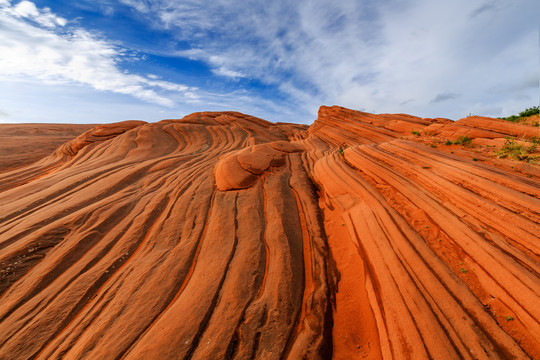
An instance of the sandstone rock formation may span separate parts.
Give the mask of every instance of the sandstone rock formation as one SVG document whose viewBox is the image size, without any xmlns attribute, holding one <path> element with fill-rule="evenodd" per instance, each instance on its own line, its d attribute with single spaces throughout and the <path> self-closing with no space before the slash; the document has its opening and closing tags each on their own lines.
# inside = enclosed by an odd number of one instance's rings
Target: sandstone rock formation
<svg viewBox="0 0 540 360">
<path fill-rule="evenodd" d="M 492 146 L 503 144 L 505 135 L 520 136 L 524 140 L 538 134 L 538 128 L 487 118 L 468 118 L 455 122 L 445 119 L 424 119 L 407 115 L 374 115 L 336 107 L 322 107 L 314 125 L 276 124 L 235 112 L 192 114 L 180 120 L 165 120 L 157 123 L 127 122 L 100 126 L 59 147 L 53 154 L 32 165 L 0 173 L 0 359 L 498 359 L 540 358 L 540 166 L 492 157 Z M 472 145 L 443 144 L 462 135 L 472 138 Z"/>
<path fill-rule="evenodd" d="M 10 170 L 33 163 L 50 154 L 59 146 L 71 140 L 81 134 L 95 127 L 97 125 L 85 124 L 0 124 L 0 172 Z"/>
</svg>

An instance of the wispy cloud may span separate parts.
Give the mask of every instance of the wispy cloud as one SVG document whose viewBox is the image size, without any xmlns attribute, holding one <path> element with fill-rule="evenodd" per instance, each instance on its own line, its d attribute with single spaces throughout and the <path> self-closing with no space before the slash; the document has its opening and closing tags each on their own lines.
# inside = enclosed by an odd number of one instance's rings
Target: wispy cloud
<svg viewBox="0 0 540 360">
<path fill-rule="evenodd" d="M 319 106 L 336 104 L 372 112 L 402 112 L 429 117 L 441 116 L 455 118 L 471 113 L 498 116 L 516 112 L 537 102 L 538 56 L 538 31 L 536 14 L 540 12 L 540 3 L 536 0 L 509 2 L 497 0 L 458 0 L 443 2 L 424 0 L 339 0 L 276 0 L 272 1 L 198 0 L 81 0 L 72 6 L 110 16 L 110 21 L 123 20 L 122 26 L 138 28 L 135 36 L 115 36 L 115 30 L 98 32 L 88 27 L 91 22 L 76 21 L 57 10 L 36 7 L 31 1 L 0 0 L 0 81 L 37 81 L 41 84 L 80 84 L 101 92 L 127 95 L 175 113 L 203 110 L 238 110 L 276 121 L 312 122 Z M 161 65 L 157 59 L 151 64 L 141 55 L 144 51 L 166 60 Z M 149 39 L 139 36 L 143 31 L 148 31 Z M 165 38 L 159 45 L 154 45 L 153 40 Z"/>
<path fill-rule="evenodd" d="M 540 10 L 540 4 L 535 0 L 523 0 L 519 4 L 510 2 L 458 0 L 444 3 L 425 0 L 394 1 L 320 0 L 294 2 L 279 0 L 273 2 L 217 0 L 211 2 L 160 0 L 121 0 L 146 14 L 146 18 L 154 19 L 154 26 L 174 32 L 180 42 L 188 42 L 192 49 L 180 53 L 208 63 L 216 74 L 224 75 L 222 69 L 270 84 L 275 84 L 289 96 L 289 101 L 299 103 L 307 99 L 311 100 L 308 106 L 312 115 L 317 110 L 311 104 L 332 103 L 379 112 L 408 112 L 428 116 L 461 116 L 479 102 L 489 108 L 506 101 L 504 96 L 491 96 L 491 88 L 510 83 L 524 71 L 538 66 L 536 49 L 537 23 L 535 16 Z M 450 106 L 444 94 L 461 94 L 459 106 Z M 512 19 L 521 19 L 519 24 Z M 442 96 L 433 98 L 434 93 Z"/>
<path fill-rule="evenodd" d="M 241 72 L 228 69 L 224 67 L 220 67 L 216 69 L 212 69 L 212 72 L 217 75 L 222 76 L 229 77 L 234 79 L 246 77 L 246 75 Z"/>
<path fill-rule="evenodd" d="M 147 12 L 149 11 L 149 7 L 147 5 L 144 1 L 136 0 L 120 0 L 120 2 L 126 5 L 131 6 L 140 12 Z"/>
<path fill-rule="evenodd" d="M 129 56 L 126 51 L 96 34 L 71 24 L 67 20 L 52 13 L 48 8 L 38 9 L 32 2 L 22 1 L 15 5 L 5 1 L 0 4 L 0 33 L 2 37 L 0 44 L 0 76 L 6 81 L 15 81 L 29 77 L 48 83 L 63 83 L 76 82 L 89 85 L 97 90 L 114 92 L 133 96 L 139 99 L 165 106 L 173 106 L 175 102 L 172 98 L 182 94 L 192 99 L 196 90 L 186 86 L 127 73 L 118 65 Z"/>
</svg>

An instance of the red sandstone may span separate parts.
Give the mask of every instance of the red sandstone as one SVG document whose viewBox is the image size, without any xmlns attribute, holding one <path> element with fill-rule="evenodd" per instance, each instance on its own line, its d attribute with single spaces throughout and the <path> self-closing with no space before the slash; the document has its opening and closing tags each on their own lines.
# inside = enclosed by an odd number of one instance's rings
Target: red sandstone
<svg viewBox="0 0 540 360">
<path fill-rule="evenodd" d="M 61 147 L 33 164 L 21 156 L 14 162 L 0 164 L 0 359 L 354 359 L 515 359 L 540 358 L 540 166 L 495 158 L 482 144 L 503 144 L 505 135 L 527 139 L 538 134 L 538 128 L 475 116 L 454 122 L 446 119 L 425 119 L 403 114 L 374 115 L 337 107 L 321 107 L 314 125 L 275 124 L 239 113 L 196 113 L 179 120 L 166 120 L 151 124 L 133 121 L 47 134 Z M 461 135 L 472 137 L 473 146 L 443 145 Z"/>
</svg>

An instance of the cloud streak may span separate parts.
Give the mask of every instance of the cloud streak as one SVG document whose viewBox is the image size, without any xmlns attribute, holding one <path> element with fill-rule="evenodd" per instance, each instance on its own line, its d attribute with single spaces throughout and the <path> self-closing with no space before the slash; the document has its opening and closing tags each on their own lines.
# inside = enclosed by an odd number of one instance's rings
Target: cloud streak
<svg viewBox="0 0 540 360">
<path fill-rule="evenodd" d="M 470 107 L 501 105 L 508 108 L 510 94 L 495 96 L 490 89 L 522 77 L 521 71 L 537 68 L 536 44 L 537 30 L 535 14 L 540 11 L 540 6 L 535 0 L 524 0 L 520 4 L 508 2 L 459 0 L 443 3 L 424 0 L 395 1 L 387 0 L 376 2 L 351 0 L 335 1 L 318 0 L 293 2 L 281 0 L 264 3 L 257 1 L 238 2 L 229 0 L 201 1 L 183 1 L 181 5 L 171 0 L 122 0 L 126 4 L 144 12 L 147 18 L 155 19 L 154 27 L 175 32 L 178 40 L 190 43 L 191 49 L 180 53 L 205 62 L 213 68 L 214 73 L 223 75 L 221 69 L 269 84 L 275 84 L 288 95 L 290 102 L 300 104 L 308 98 L 306 106 L 313 115 L 315 104 L 334 103 L 375 112 L 408 112 L 428 116 L 457 116 L 468 113 Z M 450 107 L 448 98 L 433 97 L 446 92 L 452 94 L 462 93 L 459 106 Z M 529 92 L 523 104 L 533 101 Z M 510 50 L 521 51 L 509 57 Z M 521 19 L 518 25 L 509 19 Z"/>
<path fill-rule="evenodd" d="M 38 81 L 42 84 L 82 84 L 98 91 L 127 95 L 139 100 L 183 113 L 194 110 L 238 110 L 275 121 L 312 122 L 319 106 L 335 104 L 377 113 L 399 112 L 429 117 L 459 118 L 469 113 L 496 116 L 514 113 L 535 104 L 538 98 L 538 32 L 536 16 L 540 9 L 538 0 L 523 0 L 518 3 L 495 0 L 457 0 L 449 2 L 435 2 L 427 0 L 385 0 L 377 1 L 357 0 L 247 1 L 223 0 L 141 0 L 99 1 L 96 11 L 117 20 L 128 19 L 123 26 L 137 28 L 132 42 L 127 36 L 115 38 L 115 32 L 95 31 L 59 12 L 37 7 L 30 1 L 0 0 L 0 81 Z M 87 12 L 96 3 L 88 0 L 76 3 Z M 153 64 L 143 57 L 144 52 L 154 56 Z M 157 45 L 152 42 L 160 36 L 167 39 Z"/>
<path fill-rule="evenodd" d="M 68 26 L 67 20 L 54 14 L 47 8 L 39 9 L 30 1 L 23 1 L 15 5 L 4 1 L 0 6 L 0 29 L 2 37 L 0 44 L 0 75 L 4 81 L 15 81 L 32 78 L 48 83 L 66 83 L 75 82 L 89 85 L 96 90 L 113 92 L 133 96 L 144 101 L 170 107 L 176 104 L 170 97 L 182 95 L 191 100 L 197 96 L 194 88 L 164 81 L 159 81 L 138 75 L 126 73 L 118 64 L 127 59 L 127 52 L 96 34 L 75 26 Z"/>
</svg>

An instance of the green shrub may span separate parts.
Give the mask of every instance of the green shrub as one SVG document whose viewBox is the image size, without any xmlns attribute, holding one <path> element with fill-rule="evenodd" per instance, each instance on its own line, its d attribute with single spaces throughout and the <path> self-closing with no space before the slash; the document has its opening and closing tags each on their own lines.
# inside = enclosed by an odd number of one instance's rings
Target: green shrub
<svg viewBox="0 0 540 360">
<path fill-rule="evenodd" d="M 498 119 L 500 119 L 513 122 L 519 122 L 524 119 L 522 119 L 522 118 L 534 115 L 539 114 L 540 110 L 540 106 L 532 106 L 534 107 L 527 108 L 523 111 L 518 114 L 520 115 L 511 115 L 507 117 L 498 117 Z"/>
<path fill-rule="evenodd" d="M 533 106 L 533 107 L 525 109 L 524 111 L 519 113 L 519 116 L 524 117 L 535 115 L 540 113 L 540 107 L 538 106 Z"/>
<path fill-rule="evenodd" d="M 459 136 L 457 140 L 453 142 L 455 143 L 453 144 L 462 145 L 470 145 L 472 140 L 472 139 L 467 136 L 469 135 L 465 135 L 463 136 Z"/>
<path fill-rule="evenodd" d="M 520 116 L 515 115 L 511 115 L 511 116 L 504 118 L 501 119 L 506 120 L 512 122 L 519 122 L 521 118 Z"/>
</svg>

